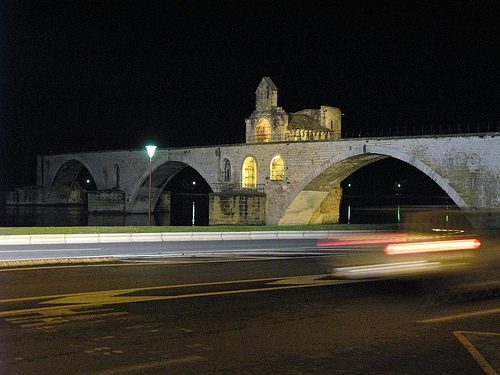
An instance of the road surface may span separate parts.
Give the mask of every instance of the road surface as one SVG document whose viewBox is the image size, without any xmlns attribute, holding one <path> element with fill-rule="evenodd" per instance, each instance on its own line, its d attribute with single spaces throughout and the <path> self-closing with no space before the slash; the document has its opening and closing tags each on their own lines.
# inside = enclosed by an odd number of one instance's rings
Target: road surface
<svg viewBox="0 0 500 375">
<path fill-rule="evenodd" d="M 138 257 L 148 258 L 189 256 L 194 257 L 200 257 L 226 255 L 247 255 L 252 254 L 283 255 L 308 253 L 312 252 L 321 253 L 327 253 L 332 251 L 317 248 L 317 239 L 267 240 L 196 241 L 177 241 L 132 243 L 54 244 L 18 245 L 0 245 L 0 262 L 24 260 L 67 258 L 86 258 L 109 257 L 125 258 Z"/>
<path fill-rule="evenodd" d="M 308 256 L 232 257 L 197 260 L 193 258 L 151 258 L 102 264 L 7 267 L 0 268 L 0 374 L 335 374 L 494 374 L 500 372 L 500 307 L 497 297 L 483 293 L 457 293 L 458 285 L 448 283 L 454 280 L 429 279 L 422 283 L 382 280 L 349 281 L 335 279 L 328 274 L 332 258 L 320 253 Z"/>
</svg>

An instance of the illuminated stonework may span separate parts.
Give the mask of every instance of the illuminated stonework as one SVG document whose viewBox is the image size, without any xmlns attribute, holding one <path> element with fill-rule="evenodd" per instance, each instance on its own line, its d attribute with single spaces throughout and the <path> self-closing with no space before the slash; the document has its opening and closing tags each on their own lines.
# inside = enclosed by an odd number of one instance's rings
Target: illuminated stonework
<svg viewBox="0 0 500 375">
<path fill-rule="evenodd" d="M 328 140 L 337 139 L 341 139 L 341 112 L 338 108 L 327 106 L 320 106 L 320 109 L 307 109 L 292 113 L 287 113 L 282 108 L 277 106 L 277 87 L 269 77 L 264 77 L 257 88 L 256 93 L 256 108 L 250 117 L 246 119 L 246 143 L 286 142 L 295 141 Z"/>
<path fill-rule="evenodd" d="M 258 143 L 263 143 L 270 142 L 271 140 L 271 126 L 268 120 L 264 118 L 260 120 L 259 121 L 255 128 L 255 142 Z"/>
<path fill-rule="evenodd" d="M 228 191 L 223 193 L 216 194 L 212 192 L 209 196 L 210 201 L 209 206 L 209 225 L 266 225 L 266 197 L 264 193 L 259 193 L 255 191 L 246 191 L 244 195 L 239 191 L 232 192 Z"/>
<path fill-rule="evenodd" d="M 245 188 L 252 188 L 256 187 L 257 181 L 257 168 L 256 164 L 255 159 L 251 157 L 247 157 L 244 162 L 243 164 L 242 171 L 242 186 Z"/>
</svg>

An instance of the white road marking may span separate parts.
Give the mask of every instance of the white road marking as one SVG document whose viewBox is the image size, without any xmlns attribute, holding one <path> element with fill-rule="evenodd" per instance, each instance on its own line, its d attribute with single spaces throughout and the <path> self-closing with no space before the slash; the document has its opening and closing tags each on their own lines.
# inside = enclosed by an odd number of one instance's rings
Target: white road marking
<svg viewBox="0 0 500 375">
<path fill-rule="evenodd" d="M 498 373 L 492 368 L 488 362 L 479 351 L 465 336 L 465 334 L 470 334 L 489 335 L 496 336 L 500 335 L 500 334 L 496 333 L 477 332 L 461 331 L 455 331 L 454 334 L 457 338 L 465 347 L 473 357 L 487 375 L 498 375 Z"/>
<path fill-rule="evenodd" d="M 138 372 L 150 369 L 158 369 L 162 367 L 165 367 L 178 364 L 191 363 L 201 361 L 206 358 L 199 356 L 187 356 L 185 357 L 177 358 L 154 362 L 152 362 L 124 367 L 117 368 L 95 373 L 92 375 L 110 375 L 133 374 L 138 373 Z"/>
<path fill-rule="evenodd" d="M 54 249 L 50 250 L 34 249 L 26 249 L 6 250 L 0 250 L 0 253 L 15 253 L 20 252 L 24 253 L 37 252 L 61 252 L 88 251 L 99 251 L 103 249 L 101 248 L 78 248 L 76 249 Z"/>
<path fill-rule="evenodd" d="M 421 320 L 418 322 L 423 323 L 434 323 L 447 321 L 454 320 L 464 319 L 472 317 L 495 314 L 500 313 L 500 308 L 494 308 L 496 309 L 483 310 L 457 314 L 453 315 L 446 316 Z"/>
</svg>

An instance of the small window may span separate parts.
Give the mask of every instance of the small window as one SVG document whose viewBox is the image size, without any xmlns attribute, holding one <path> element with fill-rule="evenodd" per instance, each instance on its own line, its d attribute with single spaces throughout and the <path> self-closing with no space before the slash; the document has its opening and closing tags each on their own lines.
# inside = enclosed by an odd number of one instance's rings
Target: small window
<svg viewBox="0 0 500 375">
<path fill-rule="evenodd" d="M 227 159 L 225 159 L 224 166 L 223 177 L 223 181 L 226 182 L 230 182 L 231 180 L 231 164 L 229 160 Z"/>
<path fill-rule="evenodd" d="M 120 169 L 119 164 L 115 164 L 114 168 L 115 176 L 115 187 L 118 188 L 120 187 Z"/>
<path fill-rule="evenodd" d="M 270 179 L 273 180 L 284 180 L 284 171 L 285 171 L 283 158 L 279 155 L 275 155 L 277 156 L 274 156 L 271 162 L 270 169 Z"/>
</svg>

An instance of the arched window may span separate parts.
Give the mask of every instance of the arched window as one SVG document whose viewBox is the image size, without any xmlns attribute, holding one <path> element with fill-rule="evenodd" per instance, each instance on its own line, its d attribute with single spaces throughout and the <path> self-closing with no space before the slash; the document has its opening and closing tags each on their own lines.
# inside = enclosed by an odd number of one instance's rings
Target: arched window
<svg viewBox="0 0 500 375">
<path fill-rule="evenodd" d="M 275 155 L 271 161 L 270 168 L 270 179 L 273 180 L 284 180 L 284 172 L 285 170 L 283 158 L 279 155 Z"/>
<path fill-rule="evenodd" d="M 120 169 L 119 164 L 115 164 L 114 168 L 115 176 L 115 184 L 116 188 L 119 188 L 120 184 Z"/>
<path fill-rule="evenodd" d="M 243 187 L 249 188 L 253 188 L 256 187 L 257 179 L 257 168 L 255 160 L 251 157 L 247 157 L 244 162 L 243 164 L 242 171 L 242 181 Z"/>
<path fill-rule="evenodd" d="M 225 159 L 224 164 L 223 177 L 223 181 L 226 182 L 230 182 L 231 180 L 231 164 L 229 160 L 227 159 Z"/>
<path fill-rule="evenodd" d="M 271 128 L 270 124 L 268 120 L 263 118 L 257 123 L 255 130 L 255 142 L 259 143 L 270 142 L 271 140 Z"/>
</svg>

